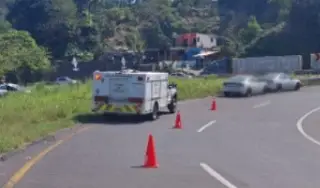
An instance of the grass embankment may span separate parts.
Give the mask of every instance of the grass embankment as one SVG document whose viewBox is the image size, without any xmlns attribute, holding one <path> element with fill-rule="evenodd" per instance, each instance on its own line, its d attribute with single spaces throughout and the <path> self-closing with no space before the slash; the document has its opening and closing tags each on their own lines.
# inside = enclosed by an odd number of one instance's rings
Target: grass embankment
<svg viewBox="0 0 320 188">
<path fill-rule="evenodd" d="M 74 117 L 80 114 L 90 113 L 91 105 L 91 82 L 75 86 L 46 86 L 42 84 L 39 84 L 32 88 L 32 92 L 27 94 L 21 93 L 15 93 L 0 99 L 0 153 L 2 153 L 21 146 L 25 143 L 28 143 L 55 131 L 63 128 L 72 126 Z M 179 99 L 182 100 L 194 98 L 198 98 L 216 94 L 220 88 L 222 80 L 215 77 L 209 77 L 206 79 L 202 78 L 194 79 L 171 79 L 170 81 L 178 84 Z"/>
</svg>

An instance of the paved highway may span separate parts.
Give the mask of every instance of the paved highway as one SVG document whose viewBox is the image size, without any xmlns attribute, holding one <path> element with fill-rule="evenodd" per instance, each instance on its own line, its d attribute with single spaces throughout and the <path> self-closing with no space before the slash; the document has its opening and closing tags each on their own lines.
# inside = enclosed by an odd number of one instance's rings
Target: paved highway
<svg viewBox="0 0 320 188">
<path fill-rule="evenodd" d="M 161 188 L 165 187 L 174 188 L 206 188 L 210 187 L 221 188 L 318 188 L 320 184 L 320 135 L 320 101 L 320 87 L 309 87 L 297 92 L 287 92 L 279 94 L 272 94 L 247 98 L 237 98 L 233 99 L 217 98 L 217 111 L 213 112 L 209 110 L 211 98 L 190 101 L 181 103 L 180 108 L 183 124 L 183 130 L 171 129 L 176 115 L 163 115 L 157 122 L 131 122 L 131 119 L 120 122 L 112 121 L 104 121 L 86 122 L 83 126 L 87 129 L 58 145 L 40 160 L 35 160 L 36 164 L 27 172 L 19 171 L 13 179 L 16 188 L 99 188 L 103 187 L 114 188 Z M 20 168 L 28 160 L 32 161 L 40 151 L 53 144 L 40 143 L 0 164 L 0 184 L 4 184 L 16 170 Z M 137 168 L 144 163 L 144 156 L 148 133 L 153 134 L 155 140 L 159 169 L 149 169 Z M 71 131 L 66 131 L 58 134 L 58 139 L 63 138 Z"/>
</svg>

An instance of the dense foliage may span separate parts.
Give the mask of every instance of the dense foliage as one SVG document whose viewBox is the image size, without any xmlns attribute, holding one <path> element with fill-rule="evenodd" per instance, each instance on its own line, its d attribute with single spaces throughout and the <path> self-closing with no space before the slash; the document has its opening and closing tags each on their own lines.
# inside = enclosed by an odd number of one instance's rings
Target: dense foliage
<svg viewBox="0 0 320 188">
<path fill-rule="evenodd" d="M 0 46 L 6 50 L 0 50 L 1 65 L 0 74 L 7 72 L 16 72 L 27 66 L 31 72 L 47 69 L 49 58 L 62 59 L 75 55 L 83 59 L 91 59 L 110 49 L 128 49 L 136 51 L 140 51 L 146 48 L 167 48 L 173 45 L 173 39 L 176 34 L 187 32 L 216 33 L 220 38 L 220 42 L 223 54 L 232 56 L 255 55 L 275 55 L 308 53 L 318 51 L 320 47 L 320 42 L 314 40 L 319 32 L 320 28 L 319 18 L 320 2 L 311 0 L 222 0 L 216 1 L 210 0 L 82 0 L 8 0 L 0 2 L 0 41 Z M 14 30 L 23 30 L 27 32 L 18 32 Z"/>
</svg>

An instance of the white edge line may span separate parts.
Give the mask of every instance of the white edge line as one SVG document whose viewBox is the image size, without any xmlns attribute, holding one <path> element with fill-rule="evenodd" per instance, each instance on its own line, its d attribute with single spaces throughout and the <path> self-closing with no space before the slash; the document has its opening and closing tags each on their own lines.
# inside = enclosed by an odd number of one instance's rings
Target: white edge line
<svg viewBox="0 0 320 188">
<path fill-rule="evenodd" d="M 200 165 L 203 169 L 204 170 L 211 176 L 213 177 L 223 184 L 225 187 L 230 188 L 237 188 L 237 187 L 227 180 L 221 175 L 210 167 L 210 166 L 204 163 L 200 163 Z"/>
<path fill-rule="evenodd" d="M 305 114 L 298 120 L 296 125 L 299 132 L 307 139 L 315 144 L 319 145 L 320 147 L 320 142 L 309 135 L 304 131 L 303 126 L 303 122 L 307 117 L 316 112 L 320 110 L 320 107 L 316 107 L 318 108 L 315 108 Z"/>
<path fill-rule="evenodd" d="M 254 108 L 258 108 L 269 105 L 271 102 L 270 101 L 266 101 L 266 102 L 261 103 L 254 106 L 252 107 Z"/>
<path fill-rule="evenodd" d="M 199 129 L 198 130 L 197 132 L 199 133 L 203 131 L 207 128 L 217 122 L 216 121 L 215 119 L 214 121 L 210 121 L 210 122 L 204 125 Z"/>
</svg>

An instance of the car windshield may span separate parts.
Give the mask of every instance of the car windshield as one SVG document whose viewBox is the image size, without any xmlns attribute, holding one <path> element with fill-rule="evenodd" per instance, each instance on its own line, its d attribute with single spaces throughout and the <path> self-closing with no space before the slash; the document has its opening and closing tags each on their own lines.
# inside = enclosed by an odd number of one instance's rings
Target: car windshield
<svg viewBox="0 0 320 188">
<path fill-rule="evenodd" d="M 6 85 L 0 85 L 0 90 L 6 90 L 7 89 Z"/>
<path fill-rule="evenodd" d="M 9 84 L 11 83 L 7 84 L 7 89 L 11 91 L 19 91 L 23 90 L 23 87 L 20 86 L 15 84 Z"/>
<path fill-rule="evenodd" d="M 58 81 L 67 81 L 71 80 L 67 77 L 62 77 L 58 78 Z"/>
<path fill-rule="evenodd" d="M 228 79 L 229 82 L 242 82 L 250 78 L 248 77 L 250 76 L 237 75 L 239 76 L 235 76 Z"/>
<path fill-rule="evenodd" d="M 271 73 L 267 74 L 261 77 L 262 79 L 271 80 L 276 78 L 279 74 L 275 73 Z"/>
</svg>

